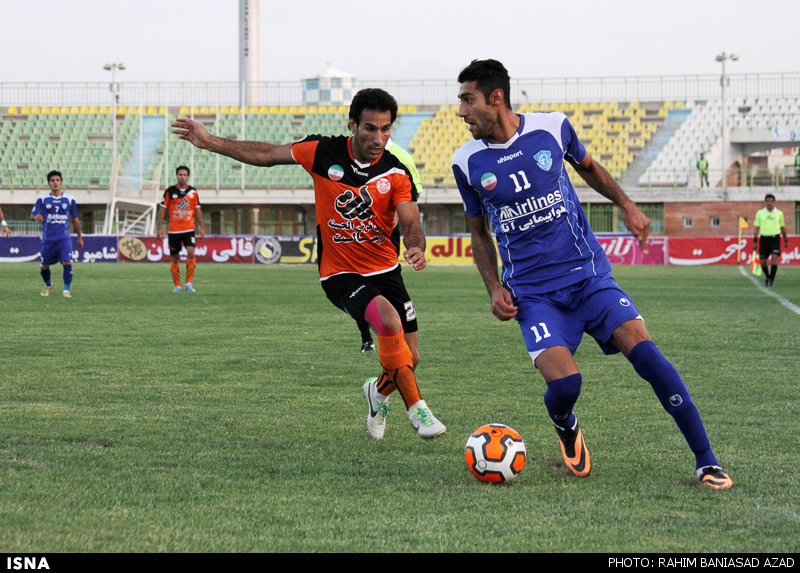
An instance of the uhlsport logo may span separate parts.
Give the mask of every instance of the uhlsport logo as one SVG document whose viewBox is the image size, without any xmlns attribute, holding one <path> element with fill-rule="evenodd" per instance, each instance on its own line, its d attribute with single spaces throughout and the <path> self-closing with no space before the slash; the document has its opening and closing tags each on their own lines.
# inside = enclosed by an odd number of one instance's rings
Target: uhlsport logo
<svg viewBox="0 0 800 573">
<path fill-rule="evenodd" d="M 489 172 L 484 174 L 481 178 L 481 184 L 485 190 L 492 190 L 497 184 L 497 177 L 492 173 Z"/>
<path fill-rule="evenodd" d="M 344 174 L 344 171 L 342 167 L 338 165 L 332 165 L 328 171 L 328 176 L 331 180 L 336 181 L 341 180 Z"/>
<path fill-rule="evenodd" d="M 624 298 L 620 298 L 619 302 L 621 306 L 626 307 L 630 306 L 631 303 L 629 299 L 622 297 Z"/>
<path fill-rule="evenodd" d="M 552 166 L 552 159 L 551 152 L 547 150 L 541 150 L 534 155 L 534 159 L 537 161 L 537 165 L 544 171 L 549 171 Z"/>
<path fill-rule="evenodd" d="M 674 394 L 676 395 L 672 395 L 669 399 L 669 403 L 674 407 L 680 406 L 683 402 L 683 401 L 682 397 L 678 394 Z"/>
</svg>

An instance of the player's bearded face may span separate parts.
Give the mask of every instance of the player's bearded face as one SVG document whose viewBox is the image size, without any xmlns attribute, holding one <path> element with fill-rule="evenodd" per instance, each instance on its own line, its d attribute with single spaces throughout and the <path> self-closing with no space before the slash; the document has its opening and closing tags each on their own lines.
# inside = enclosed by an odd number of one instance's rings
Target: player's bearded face
<svg viewBox="0 0 800 573">
<path fill-rule="evenodd" d="M 351 118 L 349 125 L 350 129 L 353 134 L 351 145 L 354 157 L 363 163 L 371 163 L 377 160 L 381 155 L 391 134 L 392 121 L 390 111 L 363 110 L 360 121 L 357 125 Z"/>
<path fill-rule="evenodd" d="M 488 104 L 483 93 L 476 86 L 476 82 L 465 82 L 461 87 L 459 93 L 460 104 L 458 114 L 465 122 L 474 139 L 481 139 L 486 137 L 490 133 L 491 129 L 497 122 L 498 118 L 496 110 Z"/>
</svg>

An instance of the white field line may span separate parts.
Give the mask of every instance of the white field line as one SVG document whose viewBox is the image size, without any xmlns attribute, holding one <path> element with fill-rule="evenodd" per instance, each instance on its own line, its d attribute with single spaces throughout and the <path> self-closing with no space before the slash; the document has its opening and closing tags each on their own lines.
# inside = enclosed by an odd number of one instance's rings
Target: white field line
<svg viewBox="0 0 800 573">
<path fill-rule="evenodd" d="M 749 268 L 747 269 L 743 266 L 739 266 L 738 269 L 741 274 L 752 281 L 760 291 L 778 300 L 782 305 L 800 316 L 800 307 L 799 307 L 788 300 L 784 297 L 765 287 L 749 272 Z"/>
</svg>

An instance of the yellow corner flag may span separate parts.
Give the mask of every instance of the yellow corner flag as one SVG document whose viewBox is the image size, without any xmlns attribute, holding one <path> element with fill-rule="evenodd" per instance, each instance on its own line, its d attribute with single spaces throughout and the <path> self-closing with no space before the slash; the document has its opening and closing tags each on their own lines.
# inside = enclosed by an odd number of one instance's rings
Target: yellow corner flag
<svg viewBox="0 0 800 573">
<path fill-rule="evenodd" d="M 739 229 L 749 228 L 749 225 L 746 218 L 739 216 Z"/>
</svg>

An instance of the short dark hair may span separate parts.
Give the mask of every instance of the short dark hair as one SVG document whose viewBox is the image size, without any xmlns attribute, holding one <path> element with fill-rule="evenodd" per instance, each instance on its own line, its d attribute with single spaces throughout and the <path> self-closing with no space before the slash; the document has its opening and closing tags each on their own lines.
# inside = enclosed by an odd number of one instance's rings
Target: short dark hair
<svg viewBox="0 0 800 573">
<path fill-rule="evenodd" d="M 63 177 L 61 172 L 56 170 L 51 170 L 47 175 L 47 182 L 49 183 L 51 178 L 54 176 L 57 176 L 63 180 Z"/>
<path fill-rule="evenodd" d="M 474 60 L 459 73 L 457 80 L 459 84 L 474 81 L 478 90 L 484 95 L 488 104 L 490 96 L 496 89 L 502 89 L 504 96 L 504 102 L 507 108 L 511 109 L 510 92 L 510 77 L 507 70 L 502 63 L 494 59 L 478 60 Z"/>
<path fill-rule="evenodd" d="M 765 199 L 763 200 L 767 201 L 765 200 L 772 198 L 770 199 L 776 200 L 776 197 L 771 193 L 769 193 L 765 195 Z"/>
<path fill-rule="evenodd" d="M 393 124 L 396 119 L 398 111 L 398 105 L 394 97 L 384 90 L 377 88 L 365 88 L 356 93 L 352 100 L 350 105 L 349 118 L 355 121 L 357 125 L 360 123 L 363 110 L 370 110 L 382 112 L 389 111 L 391 114 L 391 121 Z"/>
<path fill-rule="evenodd" d="M 190 168 L 184 165 L 181 165 L 176 168 L 176 175 L 180 172 L 178 171 L 185 170 L 187 173 L 187 175 L 190 175 Z"/>
</svg>

